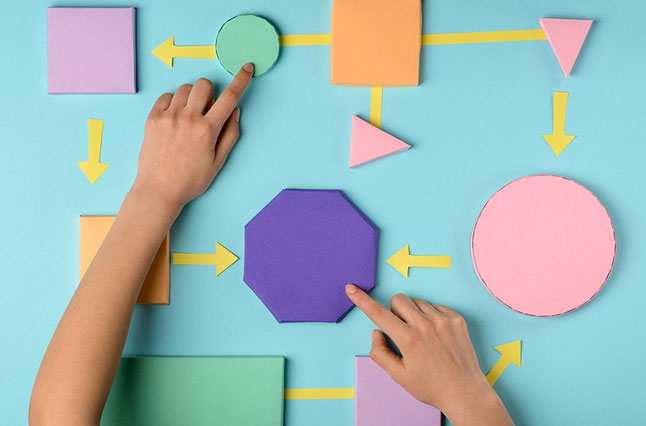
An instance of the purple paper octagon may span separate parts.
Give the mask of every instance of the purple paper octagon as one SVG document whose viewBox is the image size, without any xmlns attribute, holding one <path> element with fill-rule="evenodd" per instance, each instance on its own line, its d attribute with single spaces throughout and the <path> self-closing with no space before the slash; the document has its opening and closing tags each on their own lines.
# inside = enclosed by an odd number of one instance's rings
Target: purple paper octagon
<svg viewBox="0 0 646 426">
<path fill-rule="evenodd" d="M 269 309 L 278 322 L 339 322 L 354 306 L 345 293 L 345 284 L 352 283 L 368 292 L 375 287 L 378 243 L 378 229 L 340 190 L 304 190 L 284 189 L 245 226 L 245 248 L 244 281 Z"/>
</svg>

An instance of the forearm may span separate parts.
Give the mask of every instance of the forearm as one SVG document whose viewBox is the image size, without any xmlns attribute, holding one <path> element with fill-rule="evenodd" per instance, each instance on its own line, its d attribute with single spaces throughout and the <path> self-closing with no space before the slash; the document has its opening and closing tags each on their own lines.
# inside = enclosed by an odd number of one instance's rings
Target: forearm
<svg viewBox="0 0 646 426">
<path fill-rule="evenodd" d="M 133 189 L 125 198 L 116 220 L 75 293 L 58 326 L 48 348 L 40 368 L 33 391 L 30 417 L 34 423 L 39 423 L 35 418 L 47 416 L 47 424 L 82 425 L 99 423 L 101 413 L 112 383 L 125 342 L 134 307 L 144 278 L 157 251 L 169 228 L 179 212 L 179 208 L 165 207 L 150 195 Z"/>
<path fill-rule="evenodd" d="M 507 411 L 503 403 L 493 389 L 489 388 L 484 388 L 480 390 L 474 388 L 472 394 L 456 397 L 454 403 L 449 404 L 444 413 L 454 426 L 515 426 Z"/>
</svg>

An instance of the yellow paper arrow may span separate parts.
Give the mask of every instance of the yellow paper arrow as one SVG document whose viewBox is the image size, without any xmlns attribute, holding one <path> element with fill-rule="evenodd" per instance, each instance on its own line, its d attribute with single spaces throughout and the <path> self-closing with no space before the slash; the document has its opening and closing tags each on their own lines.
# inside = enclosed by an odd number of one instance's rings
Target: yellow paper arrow
<svg viewBox="0 0 646 426">
<path fill-rule="evenodd" d="M 210 253 L 205 254 L 197 253 L 173 253 L 173 264 L 180 265 L 216 265 L 216 276 L 218 276 L 238 260 L 239 258 L 216 241 L 214 254 Z"/>
<path fill-rule="evenodd" d="M 439 268 L 451 268 L 451 256 L 443 255 L 424 255 L 422 256 L 410 255 L 408 244 L 386 260 L 392 267 L 406 277 L 408 277 L 409 272 L 409 268 L 414 267 Z"/>
<path fill-rule="evenodd" d="M 516 341 L 494 347 L 501 354 L 500 358 L 486 375 L 486 377 L 490 385 L 493 386 L 494 384 L 509 365 L 511 363 L 513 363 L 519 367 L 521 367 L 521 340 Z"/>
<path fill-rule="evenodd" d="M 553 130 L 552 134 L 543 136 L 557 157 L 559 156 L 568 145 L 574 140 L 576 136 L 565 134 L 565 122 L 567 105 L 568 93 L 566 92 L 554 92 L 553 97 Z"/>
<path fill-rule="evenodd" d="M 172 68 L 173 64 L 173 59 L 178 57 L 187 58 L 215 59 L 215 45 L 189 46 L 176 46 L 174 43 L 174 36 L 171 36 L 166 40 L 150 52 L 167 65 Z"/>
<path fill-rule="evenodd" d="M 77 164 L 84 173 L 89 181 L 94 184 L 102 174 L 110 165 L 105 163 L 100 163 L 100 155 L 102 142 L 103 120 L 95 119 L 88 119 L 89 131 L 89 141 L 88 160 L 83 162 L 77 162 Z"/>
</svg>

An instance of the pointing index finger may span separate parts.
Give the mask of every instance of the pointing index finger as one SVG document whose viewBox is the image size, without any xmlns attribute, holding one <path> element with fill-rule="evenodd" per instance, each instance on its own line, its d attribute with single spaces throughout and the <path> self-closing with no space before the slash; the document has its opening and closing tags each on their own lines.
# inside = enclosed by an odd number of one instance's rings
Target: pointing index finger
<svg viewBox="0 0 646 426">
<path fill-rule="evenodd" d="M 242 67 L 234 78 L 224 91 L 220 95 L 213 104 L 207 113 L 206 117 L 222 126 L 231 114 L 244 93 L 252 78 L 254 73 L 254 69 L 253 64 L 247 63 Z"/>
<path fill-rule="evenodd" d="M 358 308 L 364 312 L 375 324 L 394 339 L 395 339 L 404 331 L 407 326 L 403 321 L 384 306 L 373 299 L 364 291 L 351 283 L 346 286 L 346 294 Z"/>
</svg>

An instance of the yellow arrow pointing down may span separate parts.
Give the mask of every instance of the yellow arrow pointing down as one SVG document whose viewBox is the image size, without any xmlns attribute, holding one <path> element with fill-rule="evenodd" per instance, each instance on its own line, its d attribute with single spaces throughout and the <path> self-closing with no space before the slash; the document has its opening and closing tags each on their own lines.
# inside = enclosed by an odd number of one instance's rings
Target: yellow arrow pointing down
<svg viewBox="0 0 646 426">
<path fill-rule="evenodd" d="M 150 52 L 170 67 L 173 68 L 173 59 L 178 57 L 187 58 L 215 59 L 215 45 L 191 46 L 176 46 L 174 43 L 174 36 L 171 36 L 166 40 Z"/>
<path fill-rule="evenodd" d="M 216 241 L 215 248 L 215 253 L 202 254 L 200 253 L 173 253 L 173 264 L 178 265 L 216 265 L 216 276 L 218 276 L 236 262 L 239 258 Z"/>
<path fill-rule="evenodd" d="M 95 119 L 88 119 L 89 133 L 89 139 L 88 160 L 83 162 L 77 162 L 77 164 L 84 173 L 89 181 L 94 184 L 102 174 L 110 165 L 105 163 L 100 163 L 100 155 L 102 142 L 103 120 Z"/>
<path fill-rule="evenodd" d="M 407 245 L 401 249 L 387 260 L 390 265 L 407 278 L 409 273 L 409 268 L 414 267 L 439 268 L 451 268 L 451 256 L 443 255 L 426 255 L 422 256 L 410 255 L 409 246 Z"/>
<path fill-rule="evenodd" d="M 521 340 L 508 343 L 494 347 L 501 355 L 499 359 L 485 376 L 492 387 L 508 366 L 513 363 L 519 367 L 521 367 Z"/>
<path fill-rule="evenodd" d="M 567 104 L 568 94 L 567 92 L 554 92 L 553 97 L 553 130 L 552 134 L 543 136 L 557 157 L 559 156 L 568 145 L 574 140 L 576 136 L 565 134 L 565 124 Z"/>
</svg>

